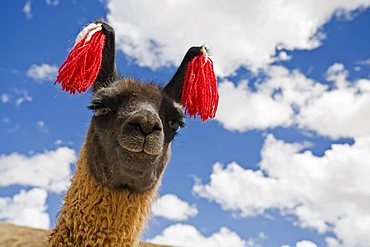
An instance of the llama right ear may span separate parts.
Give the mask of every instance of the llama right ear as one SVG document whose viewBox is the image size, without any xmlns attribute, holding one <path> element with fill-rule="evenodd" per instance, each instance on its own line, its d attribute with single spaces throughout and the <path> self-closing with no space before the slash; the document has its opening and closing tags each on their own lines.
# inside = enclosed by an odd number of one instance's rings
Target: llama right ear
<svg viewBox="0 0 370 247">
<path fill-rule="evenodd" d="M 97 91 L 99 88 L 106 87 L 113 82 L 118 79 L 116 67 L 115 46 L 115 36 L 113 28 L 103 21 L 99 20 L 85 27 L 78 35 L 74 46 L 65 61 L 58 70 L 58 75 L 55 83 L 62 83 L 62 89 L 71 93 L 72 94 L 85 92 L 89 87 L 93 86 L 93 91 Z"/>
<path fill-rule="evenodd" d="M 201 54 L 201 51 L 202 47 L 200 46 L 198 47 L 191 47 L 187 52 L 180 65 L 178 69 L 172 78 L 169 82 L 164 88 L 163 90 L 172 98 L 177 102 L 181 103 L 182 92 L 184 84 L 186 72 L 189 63 L 192 59 Z"/>
</svg>

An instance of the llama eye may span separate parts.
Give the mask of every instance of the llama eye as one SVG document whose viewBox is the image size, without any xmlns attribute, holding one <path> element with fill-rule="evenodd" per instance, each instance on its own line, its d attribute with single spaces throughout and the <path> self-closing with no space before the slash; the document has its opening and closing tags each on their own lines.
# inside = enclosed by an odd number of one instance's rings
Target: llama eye
<svg viewBox="0 0 370 247">
<path fill-rule="evenodd" d="M 104 115 L 110 112 L 111 110 L 108 108 L 101 108 L 99 109 L 95 109 L 94 112 L 94 116 L 96 117 Z"/>
<path fill-rule="evenodd" d="M 179 129 L 180 125 L 178 121 L 172 120 L 170 121 L 169 122 L 169 126 L 171 129 L 172 130 L 175 132 Z"/>
</svg>

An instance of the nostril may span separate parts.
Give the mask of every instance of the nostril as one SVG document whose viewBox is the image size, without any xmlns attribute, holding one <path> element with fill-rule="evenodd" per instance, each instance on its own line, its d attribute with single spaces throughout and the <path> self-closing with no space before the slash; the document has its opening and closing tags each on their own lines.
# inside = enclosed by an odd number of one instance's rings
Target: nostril
<svg viewBox="0 0 370 247">
<path fill-rule="evenodd" d="M 128 122 L 127 124 L 132 127 L 132 128 L 137 130 L 141 132 L 141 133 L 145 135 L 149 134 L 150 133 L 146 133 L 146 132 L 140 123 L 141 122 Z"/>
<path fill-rule="evenodd" d="M 128 126 L 129 125 L 136 128 L 141 129 L 141 127 L 140 123 L 136 122 L 128 122 Z"/>
<path fill-rule="evenodd" d="M 157 124 L 154 124 L 153 128 L 153 132 L 156 131 L 161 131 L 162 129 L 160 125 L 156 123 Z"/>
</svg>

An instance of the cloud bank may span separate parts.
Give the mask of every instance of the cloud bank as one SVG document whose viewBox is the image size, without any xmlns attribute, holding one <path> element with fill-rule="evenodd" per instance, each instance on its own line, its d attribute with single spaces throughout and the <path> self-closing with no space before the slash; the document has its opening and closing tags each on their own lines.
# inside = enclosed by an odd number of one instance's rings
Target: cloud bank
<svg viewBox="0 0 370 247">
<path fill-rule="evenodd" d="M 227 243 L 228 246 L 239 247 L 244 247 L 249 246 L 245 240 L 241 239 L 239 235 L 225 227 L 220 228 L 218 232 L 214 233 L 208 237 L 203 235 L 197 228 L 191 225 L 181 224 L 174 224 L 163 230 L 161 234 L 147 241 L 158 244 L 162 244 L 171 245 L 175 246 L 180 244 L 185 247 L 197 246 L 218 247 L 222 247 Z"/>
<path fill-rule="evenodd" d="M 326 84 L 312 80 L 297 70 L 290 71 L 282 66 L 270 66 L 266 71 L 266 78 L 257 85 L 255 91 L 249 88 L 246 81 L 242 81 L 237 84 L 227 80 L 222 81 L 219 85 L 220 100 L 218 112 L 215 119 L 221 123 L 224 128 L 235 131 L 245 131 L 253 129 L 260 129 L 273 128 L 279 126 L 297 126 L 301 128 L 315 131 L 321 135 L 328 136 L 332 138 L 365 136 L 370 134 L 370 87 L 370 80 L 365 78 L 349 81 L 347 78 L 348 72 L 342 64 L 334 64 L 327 69 L 326 80 L 332 83 L 332 89 Z"/>
<path fill-rule="evenodd" d="M 256 171 L 245 169 L 235 162 L 224 166 L 218 163 L 214 165 L 208 184 L 196 183 L 193 188 L 194 192 L 199 196 L 218 203 L 225 210 L 231 210 L 239 213 L 241 217 L 247 217 L 265 213 L 266 209 L 277 209 L 284 213 L 296 216 L 298 224 L 303 228 L 311 228 L 320 233 L 333 232 L 338 238 L 327 237 L 328 246 L 365 246 L 370 240 L 368 232 L 370 228 L 370 181 L 368 177 L 370 170 L 369 162 L 370 158 L 370 137 L 356 137 L 354 145 L 342 144 L 333 144 L 322 157 L 314 156 L 311 151 L 302 151 L 304 144 L 290 143 L 275 139 L 272 135 L 268 135 L 261 153 L 260 170 Z"/>
<path fill-rule="evenodd" d="M 39 187 L 48 191 L 58 193 L 65 191 L 70 182 L 71 172 L 71 165 L 75 163 L 77 159 L 75 150 L 66 147 L 60 147 L 55 150 L 47 151 L 29 156 L 17 153 L 12 153 L 8 155 L 0 155 L 0 172 L 3 176 L 0 176 L 0 186 L 7 186 L 17 184 L 25 186 L 30 186 Z"/>
<path fill-rule="evenodd" d="M 288 59 L 287 54 L 276 54 L 276 50 L 312 49 L 318 47 L 325 36 L 319 29 L 334 15 L 348 16 L 351 11 L 369 6 L 370 1 L 366 0 L 308 1 L 285 1 L 281 0 L 273 1 L 264 0 L 243 1 L 239 0 L 232 3 L 220 0 L 186 1 L 168 1 L 162 0 L 151 2 L 140 0 L 110 0 L 107 4 L 108 13 L 107 18 L 110 24 L 115 28 L 118 42 L 118 48 L 127 55 L 135 60 L 138 65 L 154 68 L 179 64 L 185 52 L 190 46 L 208 43 L 213 51 L 217 75 L 222 76 L 233 74 L 241 66 L 246 67 L 254 71 L 265 67 L 274 61 Z"/>
<path fill-rule="evenodd" d="M 28 191 L 22 190 L 17 194 L 12 197 L 6 197 L 0 198 L 0 220 L 4 220 L 8 222 L 20 225 L 38 228 L 49 229 L 50 225 L 50 221 L 48 212 L 46 211 L 47 207 L 46 201 L 47 195 L 46 190 L 39 188 L 34 188 Z"/>
</svg>

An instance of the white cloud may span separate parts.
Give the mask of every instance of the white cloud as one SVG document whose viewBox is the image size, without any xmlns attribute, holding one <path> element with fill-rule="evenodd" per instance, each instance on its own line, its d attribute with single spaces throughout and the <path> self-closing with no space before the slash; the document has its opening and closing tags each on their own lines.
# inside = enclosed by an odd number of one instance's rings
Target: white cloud
<svg viewBox="0 0 370 247">
<path fill-rule="evenodd" d="M 327 80 L 335 83 L 336 88 L 340 88 L 341 89 L 345 88 L 349 86 L 349 82 L 347 80 L 348 75 L 348 71 L 346 69 L 345 71 L 344 65 L 339 63 L 335 63 L 328 68 L 326 74 L 326 78 Z"/>
<path fill-rule="evenodd" d="M 0 186 L 7 186 L 17 184 L 28 186 L 35 186 L 40 187 L 49 191 L 58 193 L 65 191 L 70 181 L 71 171 L 71 165 L 76 162 L 76 154 L 74 150 L 67 147 L 60 147 L 55 150 L 49 151 L 28 156 L 22 154 L 14 153 L 7 155 L 1 155 L 0 158 L 0 178 Z"/>
<path fill-rule="evenodd" d="M 242 217 L 247 217 L 263 213 L 267 209 L 271 207 L 284 208 L 287 203 L 292 203 L 288 206 L 293 207 L 295 204 L 293 200 L 296 196 L 288 184 L 280 184 L 280 182 L 273 178 L 265 177 L 262 171 L 257 171 L 247 170 L 238 165 L 238 164 L 234 162 L 225 167 L 223 167 L 221 163 L 216 163 L 213 167 L 212 173 L 210 176 L 210 182 L 207 186 L 199 183 L 194 185 L 193 189 L 196 194 L 211 201 L 214 201 L 220 204 L 224 210 L 232 210 L 239 211 Z"/>
<path fill-rule="evenodd" d="M 49 216 L 47 212 L 47 203 L 46 205 L 47 192 L 43 189 L 38 188 L 34 188 L 28 191 L 22 190 L 11 198 L 7 197 L 0 198 L 0 220 L 4 220 L 8 222 L 20 225 L 32 227 L 48 229 L 50 226 L 50 221 Z"/>
<path fill-rule="evenodd" d="M 239 212 L 242 217 L 262 214 L 268 209 L 278 209 L 282 212 L 297 216 L 297 224 L 304 228 L 313 228 L 320 233 L 333 232 L 337 237 L 336 241 L 343 241 L 337 246 L 366 246 L 370 241 L 370 236 L 367 231 L 370 227 L 370 181 L 368 177 L 370 170 L 369 162 L 370 158 L 370 137 L 356 137 L 354 145 L 342 144 L 333 144 L 329 150 L 321 157 L 314 156 L 310 151 L 301 152 L 303 145 L 294 143 L 290 144 L 277 139 L 270 135 L 266 139 L 261 155 L 260 170 L 255 171 L 243 168 L 236 163 L 232 163 L 225 167 L 220 164 L 215 164 L 208 184 L 196 183 L 193 188 L 194 192 L 202 197 L 220 204 L 223 209 Z"/>
<path fill-rule="evenodd" d="M 361 71 L 361 67 L 360 66 L 356 66 L 352 69 L 357 72 L 360 71 Z"/>
<path fill-rule="evenodd" d="M 4 102 L 4 104 L 9 102 L 10 101 L 10 97 L 12 97 L 8 94 L 1 94 L 0 99 L 3 104 Z"/>
<path fill-rule="evenodd" d="M 161 0 L 153 2 L 133 0 L 109 0 L 107 6 L 109 12 L 107 18 L 116 30 L 119 49 L 129 56 L 135 59 L 139 65 L 155 68 L 172 64 L 179 64 L 185 52 L 190 46 L 208 43 L 213 51 L 217 75 L 229 75 L 241 66 L 247 66 L 253 70 L 264 67 L 274 61 L 276 48 L 289 50 L 300 49 L 312 49 L 319 46 L 324 35 L 319 32 L 320 27 L 325 23 L 335 14 L 347 16 L 348 12 L 369 5 L 369 0 L 352 0 L 322 1 L 318 0 L 308 1 L 285 1 L 281 0 L 273 1 L 264 0 L 256 1 L 233 1 L 233 5 L 221 0 L 189 1 L 171 1 Z"/>
<path fill-rule="evenodd" d="M 26 102 L 32 102 L 33 98 L 29 95 L 27 90 L 20 88 L 22 89 L 14 89 L 15 94 L 14 97 L 16 98 L 14 104 L 17 106 L 19 106 Z"/>
<path fill-rule="evenodd" d="M 298 241 L 296 244 L 296 247 L 317 247 L 317 246 L 314 242 L 307 240 L 300 240 L 302 241 Z"/>
<path fill-rule="evenodd" d="M 314 98 L 307 104 L 302 107 L 297 122 L 300 127 L 311 129 L 316 131 L 320 134 L 335 138 L 342 137 L 353 137 L 370 135 L 370 80 L 366 79 L 361 79 L 351 82 L 347 80 L 348 73 L 342 64 L 334 64 L 327 70 L 327 80 L 332 81 L 335 85 L 335 89 L 323 93 L 318 97 Z"/>
<path fill-rule="evenodd" d="M 56 6 L 59 4 L 59 0 L 46 0 L 46 3 L 47 5 Z"/>
<path fill-rule="evenodd" d="M 8 117 L 3 117 L 1 120 L 2 123 L 6 124 L 10 124 L 11 122 L 10 118 Z"/>
<path fill-rule="evenodd" d="M 229 81 L 225 80 L 219 84 L 219 89 L 220 99 L 218 111 L 215 119 L 219 121 L 226 129 L 242 131 L 253 129 L 260 129 L 271 128 L 279 126 L 287 126 L 294 123 L 296 109 L 308 104 L 311 100 L 320 96 L 328 88 L 306 77 L 298 71 L 289 72 L 286 68 L 279 66 L 270 66 L 266 71 L 266 79 L 257 85 L 256 89 L 252 90 L 247 86 L 247 82 L 243 81 L 236 85 Z"/>
<path fill-rule="evenodd" d="M 61 139 L 57 139 L 54 143 L 54 145 L 59 146 L 63 144 L 63 141 Z"/>
<path fill-rule="evenodd" d="M 152 206 L 152 211 L 154 216 L 162 217 L 171 220 L 175 221 L 179 221 L 186 220 L 191 217 L 195 217 L 198 213 L 196 205 L 190 205 L 186 202 L 180 199 L 174 194 L 167 194 L 162 196 L 155 201 Z"/>
<path fill-rule="evenodd" d="M 370 79 L 361 79 L 353 81 L 347 81 L 348 72 L 342 64 L 334 64 L 327 69 L 326 79 L 334 84 L 332 88 L 306 77 L 297 70 L 289 71 L 285 68 L 280 66 L 270 66 L 266 71 L 266 78 L 257 84 L 255 90 L 251 90 L 244 80 L 237 85 L 224 79 L 219 85 L 220 102 L 218 111 L 215 119 L 221 123 L 225 129 L 243 131 L 254 129 L 262 129 L 280 126 L 289 126 L 296 125 L 302 128 L 316 131 L 320 134 L 334 138 L 370 135 L 370 88 Z"/>
<path fill-rule="evenodd" d="M 55 80 L 58 71 L 58 67 L 54 65 L 44 64 L 38 65 L 34 64 L 28 69 L 27 74 L 27 76 L 32 79 L 38 82 L 46 81 L 50 81 Z"/>
<path fill-rule="evenodd" d="M 23 10 L 23 12 L 26 16 L 27 19 L 31 19 L 32 17 L 31 1 L 27 1 L 23 7 L 22 12 Z"/>
<path fill-rule="evenodd" d="M 277 60 L 278 61 L 286 61 L 291 59 L 292 57 L 288 55 L 285 51 L 281 51 L 278 53 Z"/>
<path fill-rule="evenodd" d="M 362 65 L 370 65 L 370 58 L 369 58 L 365 60 L 358 61 L 357 64 Z"/>
<path fill-rule="evenodd" d="M 334 138 L 343 137 L 353 137 L 365 135 L 370 135 L 370 108 L 368 107 L 370 104 L 370 93 L 359 94 L 352 90 L 334 90 L 326 93 L 320 98 L 315 101 L 311 104 L 303 108 L 299 117 L 299 126 L 317 131 L 319 134 L 329 136 Z"/>
<path fill-rule="evenodd" d="M 23 5 L 22 11 L 25 15 L 28 20 L 32 19 L 33 15 L 32 14 L 32 1 L 27 1 L 24 6 Z M 45 1 L 47 5 L 53 6 L 57 6 L 59 4 L 59 0 L 47 0 Z"/>
<path fill-rule="evenodd" d="M 36 125 L 41 128 L 44 128 L 45 126 L 45 122 L 40 120 L 41 121 L 37 121 Z"/>
<path fill-rule="evenodd" d="M 14 104 L 15 106 L 19 106 L 26 102 L 32 102 L 33 99 L 32 98 L 28 93 L 28 91 L 22 88 L 14 88 L 11 93 L 6 94 L 4 93 L 0 95 L 0 101 L 5 104 L 5 103 Z"/>
<path fill-rule="evenodd" d="M 203 235 L 198 229 L 191 225 L 181 224 L 176 224 L 170 226 L 164 230 L 160 235 L 156 236 L 148 241 L 156 244 L 163 244 L 175 246 L 188 246 L 195 247 L 202 246 L 213 247 L 217 247 L 230 246 L 235 247 L 258 246 L 256 245 L 250 245 L 255 243 L 252 240 L 248 242 L 244 240 L 236 233 L 232 231 L 225 227 L 222 227 L 218 232 L 214 233 L 208 237 Z"/>
<path fill-rule="evenodd" d="M 281 125 L 287 125 L 290 121 L 293 112 L 291 108 L 288 104 L 281 102 L 270 97 L 270 95 L 262 93 L 255 93 L 250 90 L 245 82 L 241 82 L 236 86 L 232 82 L 224 80 L 219 86 L 220 99 L 217 114 L 215 119 L 222 123 L 225 129 L 243 131 L 253 129 L 263 129 L 271 127 L 275 127 Z"/>
<path fill-rule="evenodd" d="M 55 146 L 68 146 L 70 147 L 74 145 L 75 144 L 71 141 L 65 141 L 61 139 L 57 139 L 54 143 Z"/>
<path fill-rule="evenodd" d="M 36 125 L 38 129 L 39 130 L 44 133 L 47 134 L 49 130 L 44 121 L 40 120 L 36 122 Z"/>
</svg>

